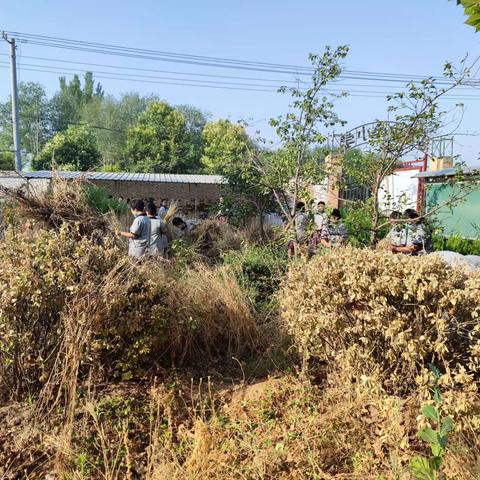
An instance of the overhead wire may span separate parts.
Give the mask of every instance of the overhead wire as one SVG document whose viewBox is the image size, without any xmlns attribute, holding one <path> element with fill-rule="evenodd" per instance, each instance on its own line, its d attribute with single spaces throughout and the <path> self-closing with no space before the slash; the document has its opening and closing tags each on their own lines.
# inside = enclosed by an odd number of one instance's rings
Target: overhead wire
<svg viewBox="0 0 480 480">
<path fill-rule="evenodd" d="M 179 60 L 179 64 L 185 61 L 208 62 L 203 66 L 212 66 L 216 67 L 224 65 L 234 68 L 252 68 L 258 71 L 257 67 L 261 67 L 261 71 L 271 71 L 275 73 L 311 74 L 313 71 L 311 67 L 263 62 L 240 60 L 236 59 L 184 54 L 98 43 L 16 32 L 6 32 L 21 41 L 37 45 L 53 46 L 75 50 L 88 51 L 93 48 L 95 53 L 124 54 L 132 55 L 136 58 L 146 58 L 160 60 Z M 25 58 L 43 60 L 89 66 L 160 73 L 185 76 L 201 76 L 207 79 L 167 77 L 87 69 L 97 74 L 95 78 L 117 80 L 130 80 L 138 82 L 185 86 L 196 86 L 200 87 L 263 92 L 273 92 L 285 83 L 302 84 L 302 80 L 270 79 L 190 72 L 169 71 L 101 64 L 90 64 L 86 62 L 77 62 L 69 60 L 51 59 L 30 56 Z M 389 91 L 378 91 L 391 87 L 384 85 L 370 85 L 341 83 L 345 80 L 384 82 L 396 83 L 410 81 L 415 78 L 424 80 L 424 76 L 378 72 L 370 72 L 355 70 L 344 70 L 334 87 L 329 87 L 326 91 L 336 93 L 341 93 L 345 91 L 353 96 L 378 97 L 393 93 Z M 79 72 L 72 68 L 62 66 L 42 65 L 25 63 L 19 66 L 21 70 L 69 75 L 64 70 Z M 259 83 L 228 82 L 224 80 L 211 80 L 214 78 L 248 80 L 254 82 L 280 82 L 276 85 Z M 476 94 L 470 95 L 462 93 L 461 95 L 449 94 L 448 97 L 454 99 L 477 99 Z M 448 80 L 438 80 L 437 85 L 451 85 Z M 373 90 L 354 90 L 349 87 L 360 87 Z"/>
<path fill-rule="evenodd" d="M 247 77 L 232 75 L 209 74 L 193 72 L 184 72 L 168 70 L 149 69 L 145 68 L 124 66 L 74 61 L 54 58 L 31 56 L 24 55 L 20 58 L 45 61 L 88 66 L 90 71 L 94 71 L 91 67 L 111 68 L 114 69 L 132 71 L 141 71 L 155 73 L 163 73 L 175 75 L 190 76 L 196 76 L 208 78 L 216 78 L 242 80 L 248 80 L 262 82 L 278 82 L 282 84 L 289 83 L 298 85 L 306 82 L 299 79 L 293 80 L 284 78 L 280 79 L 252 77 Z M 341 74 L 339 80 L 331 82 L 334 84 L 338 84 L 342 86 L 353 87 L 360 86 L 366 88 L 392 88 L 388 85 L 371 85 L 363 83 L 344 83 L 345 78 Z M 470 85 L 460 86 L 457 89 L 470 89 L 478 83 Z M 368 81 L 382 81 L 379 79 L 367 78 Z M 31 64 L 30 66 L 46 67 L 45 65 L 41 65 Z M 9 56 L 5 53 L 0 53 L 0 56 Z M 404 80 L 398 80 L 398 82 L 404 82 Z M 109 74 L 116 72 L 106 72 Z M 366 81 L 362 77 L 361 81 Z M 22 63 L 27 66 L 30 64 Z M 69 67 L 60 67 L 66 69 Z M 54 68 L 60 68 L 55 66 Z M 445 83 L 439 83 L 443 85 Z"/>
<path fill-rule="evenodd" d="M 276 93 L 278 89 L 282 85 L 272 85 L 229 82 L 211 81 L 191 79 L 178 79 L 170 77 L 160 77 L 140 75 L 105 72 L 97 71 L 101 75 L 95 75 L 96 79 L 104 80 L 102 79 L 114 80 L 138 82 L 152 84 L 199 87 L 227 90 L 250 91 L 255 92 Z M 383 98 L 387 95 L 392 93 L 391 91 L 346 89 L 329 87 L 325 89 L 325 93 L 340 94 L 345 93 L 349 96 L 355 97 L 374 98 Z M 38 65 L 24 64 L 17 67 L 20 71 L 27 71 L 54 74 L 57 75 L 71 75 L 75 73 L 83 73 L 82 70 L 59 67 L 48 66 L 42 67 Z M 447 94 L 445 98 L 456 100 L 480 99 L 480 95 L 468 95 L 463 93 L 458 95 Z M 0 62 L 0 68 L 8 69 L 8 62 Z M 375 86 L 379 89 L 383 86 Z"/>
<path fill-rule="evenodd" d="M 227 58 L 169 52 L 107 44 L 76 40 L 40 35 L 17 32 L 6 32 L 15 37 L 21 42 L 37 45 L 104 54 L 133 57 L 143 59 L 170 61 L 177 63 L 185 63 L 213 67 L 225 67 L 237 69 L 251 69 L 255 71 L 267 71 L 275 73 L 286 73 L 302 75 L 311 75 L 314 71 L 312 67 L 265 62 L 251 61 Z M 364 79 L 403 82 L 414 80 L 420 80 L 433 77 L 441 78 L 437 75 L 399 74 L 380 72 L 369 72 L 358 70 L 346 70 L 343 71 L 343 78 L 352 79 Z M 445 78 L 445 83 L 450 83 Z"/>
</svg>

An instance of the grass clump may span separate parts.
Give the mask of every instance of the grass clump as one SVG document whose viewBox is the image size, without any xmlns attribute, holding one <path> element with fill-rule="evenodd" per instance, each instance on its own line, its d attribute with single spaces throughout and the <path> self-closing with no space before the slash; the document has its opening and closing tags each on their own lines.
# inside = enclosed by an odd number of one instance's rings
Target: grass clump
<svg viewBox="0 0 480 480">
<path fill-rule="evenodd" d="M 218 357 L 237 355 L 255 348 L 257 333 L 256 323 L 243 293 L 233 276 L 226 271 L 213 271 L 202 265 L 193 266 L 181 273 L 152 260 L 140 264 L 134 263 L 113 243 L 99 245 L 88 238 L 72 235 L 71 227 L 64 226 L 57 231 L 27 231 L 7 236 L 0 251 L 2 275 L 0 293 L 0 380 L 2 396 L 18 398 L 37 394 L 49 380 L 61 357 L 69 354 L 68 343 L 82 339 L 83 351 L 78 351 L 80 374 L 86 375 L 93 369 L 115 377 L 132 378 L 160 366 L 187 364 L 202 365 Z"/>
<path fill-rule="evenodd" d="M 223 259 L 224 264 L 233 272 L 239 284 L 246 293 L 251 304 L 254 310 L 262 314 L 272 313 L 277 307 L 277 302 L 276 295 L 287 268 L 287 259 L 285 250 L 274 245 L 259 245 L 247 244 L 239 251 L 231 251 L 224 254 Z"/>
</svg>

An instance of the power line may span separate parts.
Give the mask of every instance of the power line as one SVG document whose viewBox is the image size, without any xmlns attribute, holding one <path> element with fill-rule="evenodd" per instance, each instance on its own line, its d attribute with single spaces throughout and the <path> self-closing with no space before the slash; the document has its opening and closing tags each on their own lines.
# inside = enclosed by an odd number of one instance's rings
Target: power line
<svg viewBox="0 0 480 480">
<path fill-rule="evenodd" d="M 275 93 L 281 85 L 246 84 L 216 81 L 212 82 L 192 79 L 178 79 L 181 81 L 171 81 L 153 80 L 156 79 L 167 79 L 170 77 L 161 77 L 138 75 L 139 76 L 119 73 L 102 72 L 108 75 L 96 75 L 95 79 L 102 79 L 138 82 L 144 83 L 165 85 L 198 87 L 228 90 L 247 91 L 271 93 Z M 325 93 L 330 93 L 334 94 L 345 93 L 352 97 L 375 98 L 384 98 L 386 95 L 394 93 L 392 91 L 366 90 L 360 90 L 336 88 L 329 87 L 325 89 Z M 31 66 L 40 68 L 27 68 L 20 65 L 19 70 L 52 74 L 59 75 L 71 75 L 74 73 L 82 73 L 84 71 L 60 67 L 45 66 L 43 69 L 36 65 Z M 473 100 L 480 99 L 480 95 L 455 95 L 447 94 L 444 98 L 455 100 Z M 7 64 L 1 61 L 0 68 L 8 68 L 2 64 Z M 389 88 L 386 86 L 372 86 L 379 88 Z M 228 85 L 244 85 L 243 87 Z M 186 83 L 188 82 L 203 82 L 201 83 Z M 174 77 L 170 80 L 177 80 Z M 70 70 L 68 73 L 64 70 Z"/>
<path fill-rule="evenodd" d="M 207 88 L 265 92 L 272 92 L 279 88 L 280 84 L 288 82 L 297 83 L 302 82 L 283 79 L 279 80 L 212 74 L 205 74 L 194 72 L 170 72 L 174 75 L 191 76 L 202 76 L 208 79 L 168 77 L 96 70 L 96 78 L 114 80 L 129 80 L 138 82 L 182 86 L 195 86 Z M 208 61 L 210 67 L 212 62 L 217 66 L 225 62 L 230 66 L 239 64 L 242 68 L 250 66 L 273 69 L 277 73 L 286 73 L 285 69 L 295 69 L 297 75 L 299 70 L 314 72 L 311 68 L 301 66 L 249 61 L 165 52 L 89 42 L 37 35 L 12 32 L 22 41 L 38 45 L 48 42 L 52 46 L 61 46 L 70 49 L 84 48 L 106 49 L 113 54 L 125 53 L 132 54 L 148 54 L 156 59 L 169 58 Z M 381 91 L 377 89 L 390 88 L 386 85 L 344 84 L 340 81 L 347 79 L 381 82 L 404 82 L 414 77 L 423 79 L 425 77 L 377 72 L 353 71 L 344 70 L 350 74 L 341 74 L 339 82 L 335 84 L 339 89 L 330 86 L 326 92 L 337 93 L 349 92 L 353 96 L 363 96 L 369 98 L 373 98 L 391 94 L 391 91 Z M 63 66 L 30 64 L 26 63 L 22 70 L 37 72 L 69 75 L 66 70 L 81 73 L 76 69 Z M 124 70 L 148 71 L 158 73 L 168 72 L 168 71 L 101 64 L 93 64 L 55 59 L 50 60 L 59 62 L 119 69 Z M 258 83 L 229 82 L 222 80 L 212 80 L 212 78 L 223 78 L 246 79 L 256 82 L 279 81 L 278 85 Z M 476 95 L 453 95 L 449 94 L 447 98 L 456 99 L 478 99 Z M 354 90 L 350 88 L 341 88 L 355 86 L 376 90 Z M 44 57 L 26 57 L 41 60 L 48 60 Z M 436 84 L 451 85 L 449 82 L 441 81 Z"/>
<path fill-rule="evenodd" d="M 17 32 L 9 32 L 23 42 L 35 45 L 51 47 L 95 53 L 134 58 L 191 64 L 201 66 L 227 68 L 278 73 L 285 73 L 297 75 L 310 75 L 314 73 L 313 67 L 253 61 L 169 52 L 148 49 L 144 49 L 83 41 Z M 340 78 L 355 80 L 365 80 L 395 82 L 406 82 L 428 78 L 439 77 L 437 76 L 428 76 L 386 73 L 382 72 L 370 72 L 355 70 L 344 70 Z M 452 81 L 444 79 L 441 84 L 451 85 Z M 479 84 L 475 80 L 474 84 Z"/>
<path fill-rule="evenodd" d="M 139 79 L 138 80 L 121 77 L 103 76 L 97 76 L 96 79 L 103 79 L 127 81 L 139 82 L 153 84 L 171 85 L 180 86 L 190 86 L 195 87 L 220 89 L 229 90 L 250 91 L 259 92 L 276 93 L 276 90 L 272 89 L 247 88 L 237 87 L 231 87 L 216 85 L 207 85 L 199 84 L 162 81 L 145 80 Z M 71 72 L 62 72 L 50 70 L 29 68 L 20 68 L 20 70 L 53 74 L 57 75 L 61 74 L 71 75 Z M 0 65 L 0 68 L 9 68 L 6 66 Z"/>
<path fill-rule="evenodd" d="M 277 79 L 253 77 L 246 77 L 231 75 L 205 74 L 193 72 L 183 72 L 167 70 L 149 69 L 145 68 L 131 67 L 116 65 L 103 64 L 83 62 L 44 57 L 28 56 L 22 56 L 22 58 L 45 61 L 57 62 L 78 65 L 89 66 L 89 71 L 93 71 L 92 67 L 110 68 L 131 71 L 141 71 L 157 73 L 165 73 L 174 75 L 191 76 L 196 76 L 208 78 L 220 78 L 240 80 L 249 80 L 263 82 L 279 82 L 279 84 L 291 83 L 295 84 L 306 83 L 299 80 Z M 351 87 L 378 88 L 391 88 L 391 85 L 370 85 L 363 83 L 343 83 L 344 78 L 340 78 L 340 81 L 332 82 L 332 84 L 337 84 L 342 86 Z M 24 63 L 22 65 L 40 67 L 47 67 L 44 65 L 40 65 Z M 460 86 L 456 89 L 471 89 L 473 86 Z M 363 79 L 362 77 L 361 81 L 380 81 L 372 78 Z M 55 66 L 54 68 L 70 69 L 67 67 L 59 67 Z M 114 72 L 105 72 L 109 74 L 117 74 Z M 183 79 L 174 79 L 178 81 Z M 0 54 L 5 56 L 8 54 Z M 197 81 L 193 79 L 189 81 Z M 400 82 L 404 80 L 398 80 Z"/>
<path fill-rule="evenodd" d="M 293 83 L 298 84 L 300 80 L 276 79 L 269 79 L 254 77 L 247 77 L 232 75 L 205 74 L 194 72 L 183 72 L 167 70 L 150 69 L 144 68 L 113 65 L 93 63 L 83 62 L 53 58 L 30 56 L 23 55 L 20 57 L 35 60 L 42 60 L 49 61 L 72 64 L 89 66 L 127 70 L 151 72 L 156 73 L 162 73 L 180 75 L 198 76 L 203 77 L 220 78 L 244 80 L 263 81 L 279 81 L 283 83 Z M 7 54 L 0 53 L 2 56 Z"/>
</svg>

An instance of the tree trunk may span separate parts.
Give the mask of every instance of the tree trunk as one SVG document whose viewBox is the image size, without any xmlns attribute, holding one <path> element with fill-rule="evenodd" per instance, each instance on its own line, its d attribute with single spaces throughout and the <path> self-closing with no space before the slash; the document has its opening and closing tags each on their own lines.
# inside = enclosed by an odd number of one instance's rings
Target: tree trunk
<svg viewBox="0 0 480 480">
<path fill-rule="evenodd" d="M 374 186 L 372 190 L 372 205 L 371 220 L 370 243 L 370 248 L 375 249 L 378 242 L 378 234 L 379 212 L 379 201 L 378 197 L 379 187 L 379 182 L 377 181 Z"/>
<path fill-rule="evenodd" d="M 263 215 L 264 215 L 263 209 L 261 205 L 259 208 L 259 219 L 260 233 L 262 242 L 266 241 L 265 240 L 264 221 Z"/>
</svg>

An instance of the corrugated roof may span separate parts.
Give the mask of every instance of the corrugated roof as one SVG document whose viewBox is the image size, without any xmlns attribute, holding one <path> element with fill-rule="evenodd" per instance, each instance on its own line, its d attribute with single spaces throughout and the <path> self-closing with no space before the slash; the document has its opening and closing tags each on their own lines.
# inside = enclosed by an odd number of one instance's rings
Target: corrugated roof
<svg viewBox="0 0 480 480">
<path fill-rule="evenodd" d="M 121 173 L 103 172 L 73 172 L 59 171 L 54 174 L 60 178 L 69 179 L 75 179 L 83 176 L 88 179 L 93 181 L 97 180 L 106 181 L 127 181 L 146 182 L 169 183 L 207 184 L 219 184 L 224 183 L 223 177 L 218 175 L 179 174 L 134 173 L 120 172 Z M 48 179 L 52 178 L 53 172 L 46 170 L 41 171 L 27 172 L 22 172 L 22 175 L 28 179 L 39 178 Z"/>
<path fill-rule="evenodd" d="M 453 168 L 448 168 L 436 171 L 429 171 L 421 172 L 413 176 L 412 178 L 430 178 L 449 177 L 461 174 L 467 175 L 480 174 L 480 169 L 471 167 L 461 167 L 463 168 L 451 167 Z"/>
</svg>

